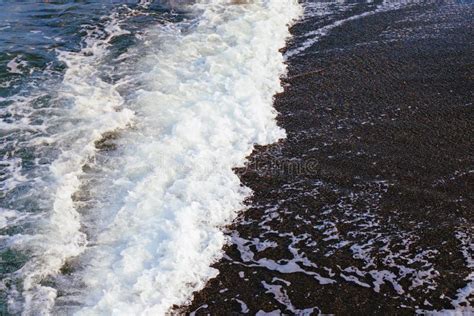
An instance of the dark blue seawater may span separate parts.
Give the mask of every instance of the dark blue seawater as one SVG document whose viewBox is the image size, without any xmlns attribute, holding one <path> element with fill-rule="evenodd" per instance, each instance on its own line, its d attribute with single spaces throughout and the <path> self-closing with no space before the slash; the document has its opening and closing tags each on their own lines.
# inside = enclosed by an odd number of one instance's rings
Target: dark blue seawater
<svg viewBox="0 0 474 316">
<path fill-rule="evenodd" d="M 136 17 L 127 19 L 125 29 L 136 30 L 158 19 L 166 19 L 170 20 L 177 17 L 160 4 L 144 5 L 138 1 L 0 1 L 0 97 L 7 97 L 19 92 L 25 80 L 29 82 L 42 78 L 45 70 L 51 71 L 56 75 L 60 75 L 63 66 L 57 59 L 57 49 L 70 51 L 79 50 L 84 44 L 81 40 L 91 28 L 102 27 L 107 20 L 108 15 L 121 12 L 126 15 L 126 11 L 133 9 L 143 14 L 135 13 Z M 133 44 L 133 35 L 117 38 L 117 49 L 124 49 L 128 45 Z"/>
</svg>

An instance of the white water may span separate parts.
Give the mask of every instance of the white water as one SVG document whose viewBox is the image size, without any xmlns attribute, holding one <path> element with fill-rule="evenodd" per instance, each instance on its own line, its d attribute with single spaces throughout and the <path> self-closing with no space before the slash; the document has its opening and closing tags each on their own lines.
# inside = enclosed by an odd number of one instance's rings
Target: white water
<svg viewBox="0 0 474 316">
<path fill-rule="evenodd" d="M 23 287 L 10 291 L 10 309 L 23 314 L 76 312 L 82 315 L 112 314 L 117 315 L 162 315 L 173 306 L 188 303 L 193 292 L 202 288 L 208 280 L 218 272 L 209 266 L 221 257 L 221 250 L 226 241 L 221 228 L 232 220 L 250 192 L 241 185 L 231 168 L 243 165 L 254 144 L 269 144 L 284 136 L 284 132 L 276 126 L 272 101 L 273 95 L 281 90 L 279 78 L 286 72 L 280 51 L 288 35 L 288 25 L 301 13 L 297 1 L 263 0 L 251 4 L 237 5 L 213 1 L 193 5 L 190 9 L 196 13 L 195 20 L 176 24 L 152 25 L 141 37 L 141 44 L 126 54 L 141 57 L 138 61 L 125 60 L 121 71 L 131 72 L 114 85 L 101 79 L 100 68 L 107 60 L 107 51 L 113 38 L 125 32 L 120 28 L 119 17 L 112 17 L 106 28 L 106 36 L 98 39 L 93 30 L 85 39 L 86 47 L 79 53 L 60 52 L 60 57 L 68 68 L 58 89 L 60 98 L 69 102 L 70 106 L 62 115 L 60 130 L 54 137 L 42 140 L 60 149 L 61 153 L 51 165 L 41 192 L 49 197 L 50 209 L 40 215 L 34 233 L 14 236 L 8 243 L 11 248 L 31 253 L 31 260 L 13 276 L 23 282 Z M 117 151 L 106 158 L 97 151 L 95 144 L 105 132 L 121 131 Z M 91 197 L 88 209 L 73 199 L 73 194 L 86 190 Z M 66 262 L 75 267 L 71 276 L 61 276 L 59 272 Z M 91 165 L 98 172 L 94 175 L 87 174 L 83 165 Z M 130 92 L 125 89 L 131 81 L 140 90 Z M 2 223 L 14 220 L 16 212 L 12 210 Z M 42 280 L 50 280 L 53 285 L 45 285 Z M 77 308 L 70 307 L 72 302 L 79 303 Z M 58 288 L 63 294 L 58 298 Z"/>
<path fill-rule="evenodd" d="M 112 18 L 107 30 L 109 35 L 103 39 L 96 39 L 92 30 L 86 38 L 84 49 L 77 53 L 67 52 L 59 52 L 59 57 L 67 66 L 63 81 L 58 88 L 58 100 L 67 103 L 67 107 L 55 113 L 50 111 L 51 118 L 42 128 L 58 129 L 51 137 L 33 139 L 32 142 L 57 147 L 61 153 L 50 166 L 49 171 L 42 179 L 36 179 L 35 193 L 48 203 L 50 209 L 41 214 L 31 215 L 27 220 L 37 222 L 34 234 L 15 235 L 9 242 L 10 248 L 31 253 L 31 258 L 20 270 L 15 273 L 15 277 L 22 282 L 22 289 L 11 291 L 9 299 L 11 311 L 16 312 L 23 310 L 25 314 L 46 313 L 52 309 L 57 292 L 54 288 L 39 283 L 47 277 L 58 273 L 66 259 L 79 255 L 83 252 L 87 244 L 86 236 L 81 230 L 80 216 L 74 206 L 72 194 L 79 189 L 80 183 L 79 179 L 84 163 L 94 155 L 95 151 L 94 141 L 100 138 L 104 132 L 126 127 L 133 117 L 133 112 L 122 108 L 123 101 L 115 87 L 101 80 L 97 75 L 97 68 L 105 56 L 108 44 L 113 37 L 121 33 Z"/>
</svg>

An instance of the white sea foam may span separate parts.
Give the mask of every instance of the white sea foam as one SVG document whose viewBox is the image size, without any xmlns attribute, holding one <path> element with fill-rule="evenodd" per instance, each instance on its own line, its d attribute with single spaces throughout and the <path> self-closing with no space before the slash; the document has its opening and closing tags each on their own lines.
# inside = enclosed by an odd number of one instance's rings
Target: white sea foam
<svg viewBox="0 0 474 316">
<path fill-rule="evenodd" d="M 226 239 L 220 229 L 232 220 L 250 191 L 242 186 L 231 168 L 242 165 L 255 144 L 269 144 L 286 135 L 277 125 L 272 105 L 273 95 L 281 90 L 279 77 L 286 71 L 280 51 L 288 35 L 288 24 L 301 13 L 296 1 L 265 0 L 243 5 L 229 5 L 231 1 L 196 3 L 189 8 L 197 17 L 181 23 L 152 25 L 139 36 L 143 44 L 118 58 L 120 74 L 130 71 L 120 82 L 110 83 L 102 79 L 101 68 L 107 61 L 107 51 L 113 38 L 124 33 L 117 17 L 110 18 L 103 37 L 97 38 L 95 29 L 90 30 L 84 42 L 86 46 L 79 52 L 59 52 L 60 59 L 68 66 L 62 83 L 56 87 L 60 99 L 67 104 L 44 129 L 57 129 L 47 142 L 61 151 L 42 180 L 40 192 L 49 198 L 50 208 L 37 214 L 38 226 L 34 233 L 14 236 L 7 242 L 11 248 L 32 253 L 32 258 L 13 276 L 22 282 L 22 288 L 10 288 L 10 307 L 12 312 L 22 311 L 26 314 L 75 312 L 81 315 L 113 314 L 118 315 L 162 315 L 175 304 L 186 304 L 194 291 L 201 289 L 218 271 L 209 266 L 221 257 Z M 105 133 L 125 129 L 117 141 L 117 150 L 105 159 L 98 154 L 95 144 Z M 92 201 L 85 212 L 73 198 L 73 194 L 89 189 Z M 73 275 L 63 277 L 59 272 L 62 266 L 73 259 L 76 264 Z M 20 217 L 14 211 L 9 211 L 1 222 L 6 225 Z M 84 168 L 87 163 L 98 170 L 89 182 Z M 137 91 L 125 91 L 131 81 L 139 87 Z M 139 62 L 130 62 L 139 55 Z M 81 307 L 71 307 L 73 301 Z"/>
<path fill-rule="evenodd" d="M 273 95 L 281 90 L 279 78 L 286 71 L 282 56 L 278 50 L 283 47 L 288 34 L 288 23 L 298 16 L 300 9 L 298 3 L 275 0 L 269 0 L 242 6 L 211 3 L 193 5 L 193 10 L 201 13 L 194 21 L 171 25 L 153 26 L 144 33 L 144 46 L 138 49 L 145 54 L 137 66 L 142 72 L 139 78 L 143 88 L 131 99 L 129 107 L 136 112 L 136 127 L 117 142 L 121 152 L 108 162 L 115 167 L 105 171 L 98 191 L 107 190 L 106 203 L 97 206 L 86 221 L 95 225 L 90 231 L 93 244 L 79 260 L 82 267 L 75 275 L 71 284 L 83 284 L 85 291 L 79 291 L 66 285 L 71 296 L 86 306 L 77 311 L 80 315 L 110 314 L 125 315 L 133 314 L 163 315 L 171 306 L 188 302 L 193 292 L 202 288 L 208 280 L 218 272 L 209 266 L 221 257 L 221 250 L 226 240 L 221 230 L 222 226 L 228 224 L 242 207 L 242 202 L 250 192 L 241 185 L 232 168 L 243 164 L 255 143 L 266 144 L 273 142 L 285 135 L 276 125 L 274 118 L 276 114 L 272 106 Z"/>
<path fill-rule="evenodd" d="M 9 73 L 18 74 L 22 74 L 24 70 L 23 70 L 27 65 L 28 64 L 27 61 L 21 59 L 22 56 L 20 55 L 18 56 L 16 56 L 11 60 L 7 63 L 7 70 Z"/>
<path fill-rule="evenodd" d="M 117 91 L 115 86 L 99 78 L 97 67 L 105 58 L 109 42 L 116 36 L 122 34 L 116 20 L 112 17 L 106 27 L 106 37 L 99 39 L 92 31 L 85 39 L 85 47 L 79 52 L 59 52 L 59 57 L 67 66 L 63 81 L 56 87 L 57 97 L 54 102 L 63 104 L 49 110 L 49 116 L 41 126 L 34 125 L 29 128 L 49 129 L 50 138 L 37 138 L 25 139 L 25 146 L 47 141 L 61 152 L 43 175 L 33 180 L 34 184 L 29 195 L 38 197 L 38 201 L 43 207 L 31 213 L 24 212 L 21 217 L 11 210 L 3 221 L 5 225 L 17 218 L 37 223 L 31 233 L 18 234 L 8 238 L 7 245 L 12 249 L 28 253 L 31 257 L 22 268 L 3 281 L 11 283 L 9 294 L 9 307 L 11 312 L 16 313 L 21 311 L 25 314 L 46 314 L 50 312 L 55 300 L 57 292 L 54 288 L 40 283 L 47 277 L 57 273 L 67 259 L 80 254 L 87 244 L 86 236 L 81 230 L 80 216 L 74 206 L 72 195 L 80 186 L 79 176 L 83 172 L 82 168 L 85 162 L 95 154 L 94 142 L 100 138 L 103 133 L 125 127 L 132 121 L 133 111 L 122 108 L 123 100 Z M 4 124 L 0 128 L 22 129 L 34 115 L 31 105 L 31 97 L 22 102 L 16 102 L 5 111 L 25 114 L 23 121 Z M 12 177 L 7 183 L 9 189 L 15 187 L 11 182 L 23 180 Z M 18 282 L 8 282 L 12 279 L 21 281 L 21 289 L 14 286 Z M 14 160 L 9 160 L 11 168 L 15 168 Z"/>
<path fill-rule="evenodd" d="M 463 287 L 457 290 L 456 296 L 451 303 L 457 310 L 463 310 L 473 312 L 474 306 L 471 305 L 472 300 L 474 297 L 474 242 L 472 236 L 472 229 L 466 228 L 468 229 L 460 230 L 456 233 L 456 237 L 459 241 L 461 245 L 461 251 L 465 259 L 466 265 L 470 271 L 469 275 L 465 279 L 467 284 Z"/>
</svg>

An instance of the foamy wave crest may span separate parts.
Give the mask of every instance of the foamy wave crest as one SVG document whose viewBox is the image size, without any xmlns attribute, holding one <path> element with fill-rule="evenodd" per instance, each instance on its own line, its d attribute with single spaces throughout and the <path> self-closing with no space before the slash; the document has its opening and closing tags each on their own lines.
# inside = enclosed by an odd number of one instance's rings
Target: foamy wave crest
<svg viewBox="0 0 474 316">
<path fill-rule="evenodd" d="M 182 22 L 155 24 L 135 35 L 140 43 L 111 61 L 108 51 L 117 37 L 126 33 L 121 26 L 121 14 L 113 14 L 103 28 L 88 27 L 83 49 L 78 52 L 59 52 L 60 59 L 67 67 L 63 81 L 55 89 L 63 105 L 54 110 L 42 128 L 47 136 L 31 140 L 55 148 L 57 154 L 35 189 L 42 198 L 42 211 L 30 215 L 8 209 L 0 225 L 7 226 L 20 221 L 30 222 L 32 229 L 3 239 L 7 247 L 29 255 L 26 264 L 6 279 L 11 312 L 29 314 L 68 314 L 163 315 L 174 306 L 188 303 L 194 291 L 201 289 L 218 272 L 210 265 L 222 256 L 222 248 L 227 241 L 222 230 L 243 207 L 243 201 L 251 192 L 242 185 L 232 169 L 243 165 L 255 144 L 270 144 L 286 135 L 275 123 L 276 113 L 272 106 L 274 94 L 281 91 L 280 78 L 286 71 L 281 49 L 289 35 L 288 26 L 302 11 L 296 0 L 207 1 L 177 6 L 189 17 Z M 104 143 L 114 149 L 109 153 L 100 152 Z M 108 75 L 122 77 L 119 81 L 106 79 Z M 147 9 L 150 1 L 143 1 L 142 8 Z M 103 74 L 104 64 L 111 73 Z"/>
<path fill-rule="evenodd" d="M 229 224 L 243 206 L 242 202 L 251 192 L 242 186 L 231 168 L 243 165 L 254 144 L 269 144 L 285 136 L 284 131 L 277 127 L 275 120 L 276 113 L 272 106 L 274 94 L 282 90 L 279 79 L 286 71 L 280 50 L 289 34 L 287 25 L 301 13 L 296 1 L 269 0 L 241 5 L 211 2 L 194 4 L 192 9 L 199 17 L 182 23 L 151 26 L 143 36 L 143 45 L 135 49 L 144 55 L 134 68 L 140 70 L 138 77 L 141 88 L 133 94 L 126 106 L 136 113 L 135 126 L 116 140 L 117 153 L 108 159 L 93 186 L 95 206 L 86 219 L 91 245 L 74 265 L 76 270 L 68 280 L 63 282 L 64 300 L 78 302 L 82 307 L 72 309 L 80 315 L 112 314 L 121 315 L 163 315 L 174 305 L 187 304 L 194 291 L 201 289 L 218 272 L 210 265 L 222 256 L 222 248 L 226 242 L 222 227 Z"/>
</svg>

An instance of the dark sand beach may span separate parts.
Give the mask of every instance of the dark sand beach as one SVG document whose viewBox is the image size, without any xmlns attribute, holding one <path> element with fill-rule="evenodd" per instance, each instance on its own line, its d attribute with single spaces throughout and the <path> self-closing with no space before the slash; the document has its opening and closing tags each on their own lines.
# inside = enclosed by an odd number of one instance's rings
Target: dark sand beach
<svg viewBox="0 0 474 316">
<path fill-rule="evenodd" d="M 247 202 L 248 209 L 226 230 L 231 240 L 223 259 L 214 265 L 220 274 L 210 281 L 205 289 L 197 293 L 187 311 L 215 315 L 266 312 L 307 315 L 312 313 L 359 314 L 412 314 L 417 311 L 453 309 L 469 314 L 474 297 L 465 294 L 473 279 L 473 257 L 474 207 L 473 198 L 474 176 L 473 142 L 474 10 L 472 4 L 456 2 L 428 2 L 408 5 L 348 20 L 333 28 L 304 51 L 288 58 L 289 71 L 284 92 L 276 96 L 275 107 L 279 113 L 278 124 L 287 131 L 287 138 L 274 145 L 254 148 L 247 167 L 237 170 L 243 183 L 255 192 Z M 288 45 L 289 52 L 308 40 L 307 34 L 344 19 L 373 9 L 372 5 L 355 4 L 348 10 L 322 18 L 315 16 L 304 19 L 291 28 L 294 37 Z"/>
</svg>

